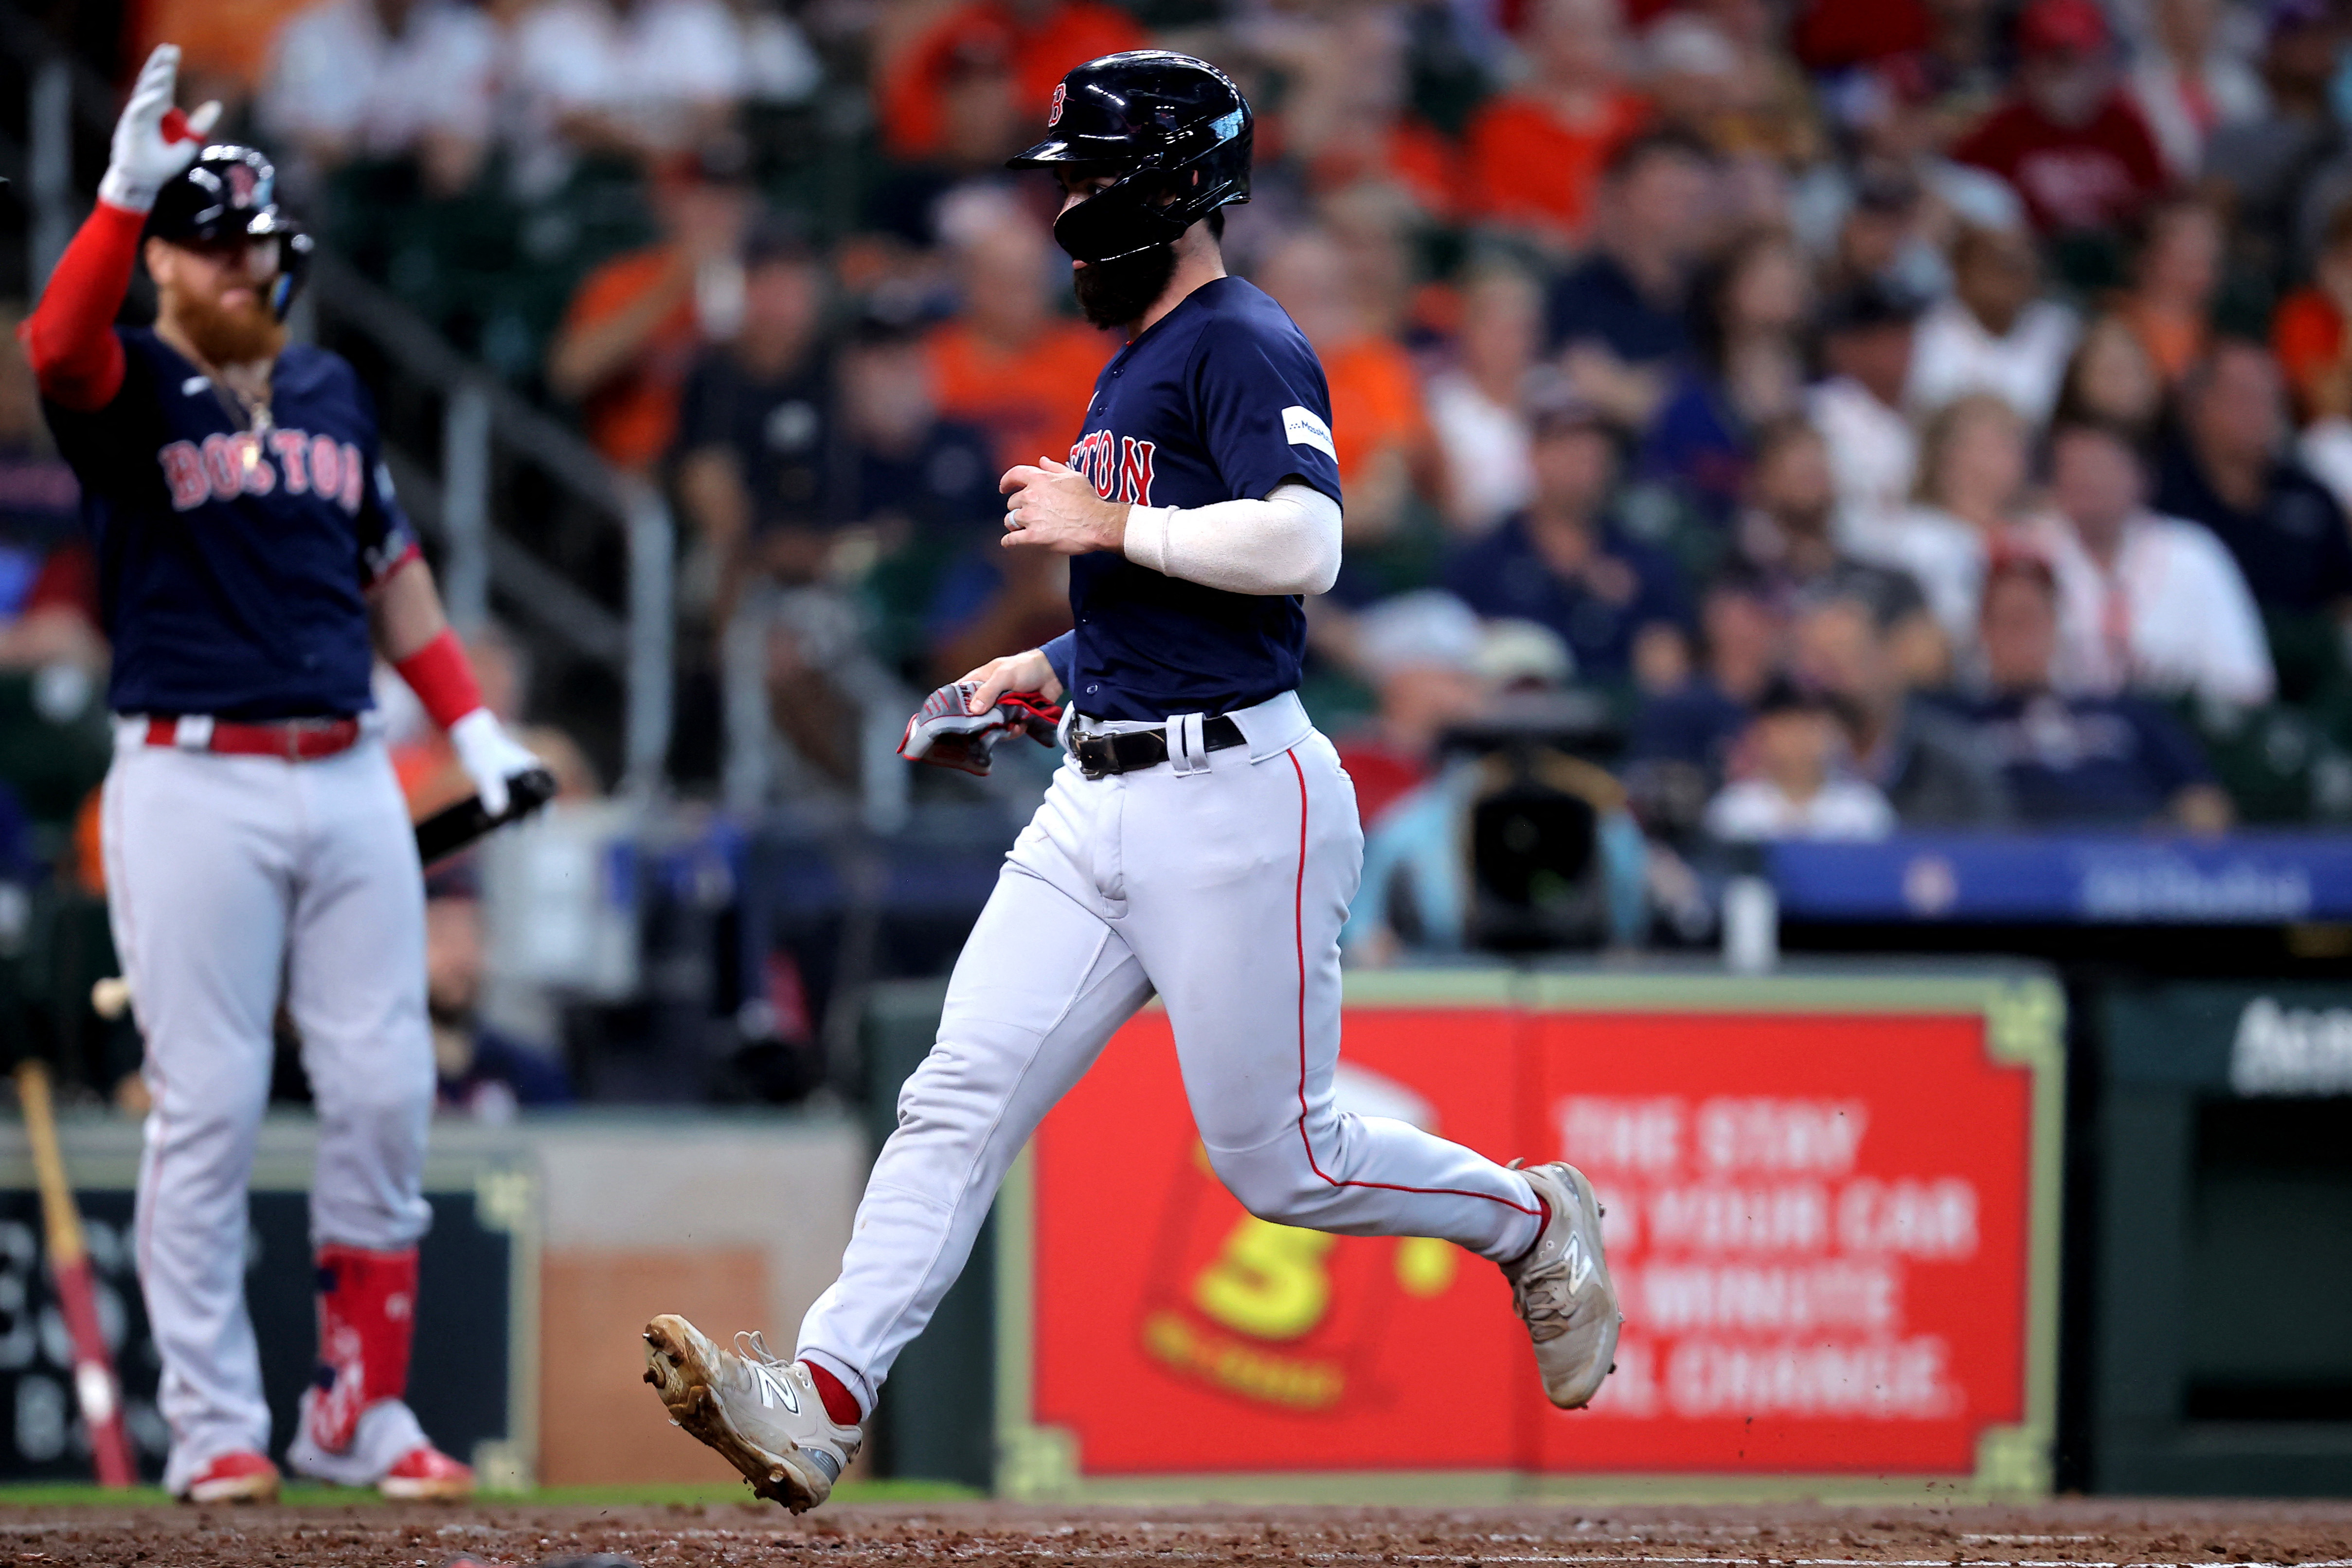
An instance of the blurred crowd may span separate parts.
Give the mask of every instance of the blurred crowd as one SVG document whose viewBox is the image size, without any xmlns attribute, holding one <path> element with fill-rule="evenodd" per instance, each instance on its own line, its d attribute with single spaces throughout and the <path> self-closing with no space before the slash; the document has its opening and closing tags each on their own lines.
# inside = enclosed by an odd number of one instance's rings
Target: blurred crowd
<svg viewBox="0 0 2352 1568">
<path fill-rule="evenodd" d="M 328 239 L 526 390 L 566 412 L 610 462 L 667 486 L 685 529 L 685 646 L 716 661 L 727 627 L 759 611 L 774 724 L 812 789 L 855 780 L 861 703 L 936 684 L 1067 624 L 1061 563 L 994 547 L 1003 468 L 1066 450 L 1110 342 L 1076 319 L 1045 184 L 1000 166 L 1036 132 L 1060 73 L 1094 54 L 1155 44 L 1201 54 L 1234 74 L 1258 110 L 1255 200 L 1228 213 L 1227 263 L 1282 302 L 1323 359 L 1346 492 L 1347 563 L 1336 591 L 1313 604 L 1309 702 L 1357 778 L 1377 882 L 1405 876 L 1424 936 L 1475 917 L 1427 865 L 1496 789 L 1571 796 L 1587 810 L 1591 918 L 1623 935 L 1677 905 L 1680 868 L 1720 844 L 1980 827 L 2227 827 L 2352 819 L 2352 16 L 2335 0 L 150 0 L 125 58 L 166 36 L 279 160 Z M 1541 751 L 1456 744 L 1500 714 L 1550 737 Z"/>
</svg>

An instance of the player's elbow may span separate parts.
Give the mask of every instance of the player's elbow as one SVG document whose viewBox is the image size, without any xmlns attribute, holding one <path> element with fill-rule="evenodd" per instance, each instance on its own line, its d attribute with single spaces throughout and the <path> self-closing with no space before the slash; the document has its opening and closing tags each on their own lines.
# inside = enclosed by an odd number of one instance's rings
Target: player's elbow
<svg viewBox="0 0 2352 1568">
<path fill-rule="evenodd" d="M 1336 538 L 1327 542 L 1318 538 L 1301 539 L 1279 575 L 1279 580 L 1271 592 L 1313 596 L 1328 592 L 1336 583 L 1340 563 L 1340 554 Z"/>
<path fill-rule="evenodd" d="M 1310 597 L 1329 592 L 1337 582 L 1340 563 L 1339 552 L 1336 548 L 1314 561 L 1303 578 L 1298 592 Z"/>
</svg>

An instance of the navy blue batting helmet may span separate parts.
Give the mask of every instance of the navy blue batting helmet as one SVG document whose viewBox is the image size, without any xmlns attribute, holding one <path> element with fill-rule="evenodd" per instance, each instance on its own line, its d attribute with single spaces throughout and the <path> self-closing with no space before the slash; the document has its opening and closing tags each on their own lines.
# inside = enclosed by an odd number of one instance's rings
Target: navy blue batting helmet
<svg viewBox="0 0 2352 1568">
<path fill-rule="evenodd" d="M 1116 176 L 1116 183 L 1066 211 L 1055 224 L 1055 238 L 1069 255 L 1086 262 L 1109 261 L 1171 241 L 1219 206 L 1249 200 L 1254 117 L 1233 79 L 1203 60 L 1170 51 L 1138 49 L 1103 57 L 1071 70 L 1055 90 L 1045 140 L 1007 162 L 1014 169 L 1060 168 Z"/>
</svg>

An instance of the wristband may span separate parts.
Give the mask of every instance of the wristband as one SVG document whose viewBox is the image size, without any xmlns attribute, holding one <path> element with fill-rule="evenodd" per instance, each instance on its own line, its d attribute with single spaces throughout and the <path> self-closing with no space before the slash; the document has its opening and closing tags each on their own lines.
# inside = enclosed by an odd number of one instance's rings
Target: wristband
<svg viewBox="0 0 2352 1568">
<path fill-rule="evenodd" d="M 436 724 L 446 732 L 467 715 L 485 706 L 474 672 L 455 630 L 445 627 L 441 632 L 415 652 L 394 664 L 395 670 L 409 685 Z"/>
</svg>

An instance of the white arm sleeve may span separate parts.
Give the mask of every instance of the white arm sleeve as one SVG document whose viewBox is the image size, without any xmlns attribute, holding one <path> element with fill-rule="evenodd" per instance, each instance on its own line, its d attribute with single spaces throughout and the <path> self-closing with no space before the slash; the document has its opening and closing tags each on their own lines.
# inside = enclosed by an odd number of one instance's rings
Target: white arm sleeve
<svg viewBox="0 0 2352 1568">
<path fill-rule="evenodd" d="M 1130 560 L 1162 574 L 1232 592 L 1257 595 L 1321 594 L 1336 581 L 1341 553 L 1342 510 L 1338 501 L 1304 483 L 1287 482 L 1262 500 L 1240 499 L 1192 508 L 1131 507 L 1128 520 L 1123 551 Z"/>
</svg>

